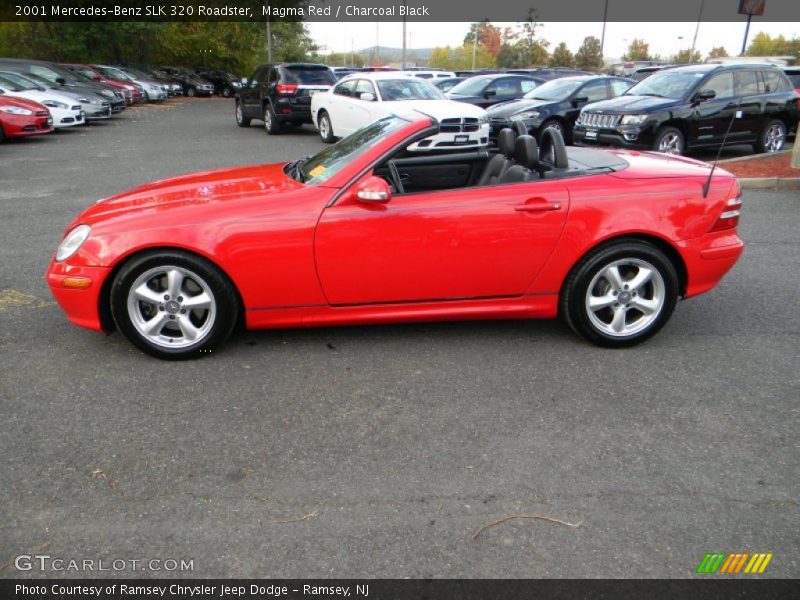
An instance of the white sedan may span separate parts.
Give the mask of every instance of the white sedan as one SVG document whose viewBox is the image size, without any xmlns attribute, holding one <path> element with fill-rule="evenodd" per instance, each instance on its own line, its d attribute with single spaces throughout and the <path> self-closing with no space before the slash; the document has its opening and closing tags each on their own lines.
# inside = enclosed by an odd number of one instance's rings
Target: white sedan
<svg viewBox="0 0 800 600">
<path fill-rule="evenodd" d="M 344 78 L 328 91 L 313 94 L 311 104 L 311 116 L 323 142 L 330 143 L 341 137 L 347 136 L 375 120 L 391 114 L 415 110 L 436 118 L 440 124 L 440 132 L 413 145 L 408 148 L 416 151 L 474 148 L 488 145 L 489 128 L 488 117 L 483 109 L 472 105 L 446 99 L 444 94 L 425 80 L 394 72 L 373 72 L 369 73 L 355 73 Z"/>
<path fill-rule="evenodd" d="M 68 96 L 51 90 L 29 89 L 8 79 L 0 77 L 0 94 L 32 100 L 46 106 L 49 110 L 53 118 L 53 124 L 55 128 L 65 128 L 85 123 L 83 108 L 75 99 Z"/>
</svg>

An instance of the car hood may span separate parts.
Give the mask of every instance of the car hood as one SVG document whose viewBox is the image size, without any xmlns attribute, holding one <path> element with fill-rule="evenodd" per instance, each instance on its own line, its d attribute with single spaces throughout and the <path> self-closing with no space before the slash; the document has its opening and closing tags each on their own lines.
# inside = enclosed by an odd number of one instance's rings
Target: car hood
<svg viewBox="0 0 800 600">
<path fill-rule="evenodd" d="M 0 106 L 14 106 L 34 111 L 47 110 L 47 107 L 36 101 L 20 97 L 16 97 L 6 94 L 2 94 L 0 97 Z"/>
<path fill-rule="evenodd" d="M 646 112 L 669 108 L 679 105 L 681 101 L 675 99 L 651 96 L 624 95 L 611 99 L 593 103 L 587 105 L 584 110 L 588 112 L 606 112 L 616 114 L 639 112 Z"/>
<path fill-rule="evenodd" d="M 499 103 L 487 109 L 487 114 L 491 117 L 509 117 L 520 112 L 537 109 L 560 103 L 549 100 L 521 99 Z"/>
<path fill-rule="evenodd" d="M 417 111 L 439 120 L 446 118 L 471 117 L 479 118 L 486 115 L 486 111 L 479 107 L 447 99 L 440 99 L 438 100 L 414 100 L 386 101 L 382 103 L 386 109 L 395 114 L 401 114 L 408 111 Z"/>
<path fill-rule="evenodd" d="M 62 93 L 49 90 L 44 91 L 34 90 L 24 90 L 26 91 L 14 92 L 7 92 L 8 97 L 9 96 L 19 97 L 42 103 L 47 100 L 54 100 L 66 104 L 71 107 L 76 105 L 76 99 L 68 95 Z"/>
<path fill-rule="evenodd" d="M 301 189 L 304 185 L 288 176 L 283 172 L 284 163 L 276 163 L 198 172 L 149 183 L 99 201 L 87 209 L 78 220 L 89 224 L 117 216 L 128 215 L 132 213 L 152 212 L 191 206 L 193 211 L 203 206 L 245 198 L 264 198 L 288 191 Z"/>
</svg>

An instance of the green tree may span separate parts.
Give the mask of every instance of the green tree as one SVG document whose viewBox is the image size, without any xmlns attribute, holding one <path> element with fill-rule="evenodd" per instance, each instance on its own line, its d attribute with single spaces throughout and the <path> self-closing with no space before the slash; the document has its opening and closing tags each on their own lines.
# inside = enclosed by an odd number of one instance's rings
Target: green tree
<svg viewBox="0 0 800 600">
<path fill-rule="evenodd" d="M 708 55 L 708 59 L 720 58 L 730 56 L 726 50 L 722 45 L 718 47 L 713 47 L 710 51 Z"/>
<path fill-rule="evenodd" d="M 649 49 L 649 45 L 644 40 L 636 38 L 630 43 L 627 51 L 622 58 L 625 61 L 645 61 L 650 60 Z"/>
<path fill-rule="evenodd" d="M 580 69 L 592 71 L 596 71 L 603 67 L 603 57 L 601 51 L 601 44 L 599 39 L 593 36 L 587 36 L 583 41 L 575 56 L 575 66 Z"/>
<path fill-rule="evenodd" d="M 673 56 L 671 62 L 678 64 L 682 64 L 697 63 L 701 61 L 701 53 L 696 51 L 692 54 L 691 49 L 688 48 L 679 51 L 678 53 Z"/>
<path fill-rule="evenodd" d="M 429 56 L 428 65 L 435 68 L 440 68 L 448 70 L 466 70 L 472 68 L 473 48 L 473 44 L 463 46 L 454 48 L 450 47 L 438 47 L 433 49 Z M 489 53 L 487 49 L 479 45 L 475 50 L 475 68 L 490 68 L 495 66 L 495 61 L 493 56 Z"/>
<path fill-rule="evenodd" d="M 565 42 L 561 42 L 554 50 L 550 58 L 549 66 L 558 67 L 573 67 L 575 62 L 574 56 L 568 48 Z"/>
<path fill-rule="evenodd" d="M 477 34 L 478 44 L 486 48 L 487 51 L 495 57 L 498 55 L 501 45 L 501 30 L 497 27 L 493 25 L 487 20 L 471 24 L 469 30 L 464 39 L 464 45 L 469 46 L 473 44 Z"/>
</svg>

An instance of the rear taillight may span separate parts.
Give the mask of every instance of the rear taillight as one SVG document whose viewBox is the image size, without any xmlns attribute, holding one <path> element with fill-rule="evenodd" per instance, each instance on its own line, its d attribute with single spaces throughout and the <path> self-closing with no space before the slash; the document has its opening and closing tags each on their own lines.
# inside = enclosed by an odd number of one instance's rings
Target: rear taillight
<svg viewBox="0 0 800 600">
<path fill-rule="evenodd" d="M 279 84 L 275 87 L 278 94 L 285 94 L 287 95 L 296 93 L 298 88 L 298 84 Z"/>
<path fill-rule="evenodd" d="M 735 228 L 738 224 L 740 216 L 742 201 L 741 189 L 737 181 L 735 195 L 727 200 L 719 217 L 710 230 L 710 232 L 721 231 Z"/>
</svg>

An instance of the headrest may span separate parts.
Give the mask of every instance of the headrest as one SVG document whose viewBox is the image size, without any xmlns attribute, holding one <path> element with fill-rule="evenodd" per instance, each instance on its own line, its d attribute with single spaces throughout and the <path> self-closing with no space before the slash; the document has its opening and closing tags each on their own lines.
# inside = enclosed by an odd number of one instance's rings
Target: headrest
<svg viewBox="0 0 800 600">
<path fill-rule="evenodd" d="M 504 128 L 498 133 L 498 137 L 497 141 L 500 152 L 507 158 L 512 159 L 514 158 L 516 134 L 511 128 Z"/>
<path fill-rule="evenodd" d="M 530 135 L 523 135 L 516 138 L 514 156 L 517 164 L 522 166 L 530 170 L 537 170 L 539 165 L 539 158 L 538 147 L 535 138 Z"/>
<path fill-rule="evenodd" d="M 552 166 L 556 169 L 564 169 L 568 168 L 568 157 L 564 140 L 560 132 L 554 128 L 545 128 L 540 135 L 541 142 L 540 155 L 540 159 L 548 162 L 552 162 Z"/>
<path fill-rule="evenodd" d="M 513 127 L 516 132 L 518 136 L 525 135 L 529 133 L 527 126 L 521 121 L 517 120 L 513 122 Z"/>
</svg>

